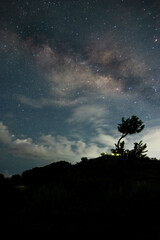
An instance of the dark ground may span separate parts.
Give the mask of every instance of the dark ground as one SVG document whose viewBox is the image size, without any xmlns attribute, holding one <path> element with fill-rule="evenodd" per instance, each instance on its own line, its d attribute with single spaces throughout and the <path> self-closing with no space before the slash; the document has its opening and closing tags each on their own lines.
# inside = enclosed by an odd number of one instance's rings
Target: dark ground
<svg viewBox="0 0 160 240">
<path fill-rule="evenodd" d="M 72 165 L 66 162 L 59 162 L 40 168 L 36 168 L 24 172 L 22 176 L 16 175 L 9 179 L 6 179 L 0 174 L 0 188 L 1 194 L 0 201 L 1 223 L 1 234 L 4 230 L 6 238 L 10 233 L 12 236 L 23 232 L 22 237 L 27 235 L 31 236 L 34 234 L 38 237 L 43 237 L 45 239 L 53 239 L 56 235 L 75 236 L 102 236 L 106 239 L 116 239 L 118 238 L 140 240 L 147 239 L 160 239 L 160 162 L 147 159 L 136 159 L 106 156 L 100 158 L 88 160 Z"/>
</svg>

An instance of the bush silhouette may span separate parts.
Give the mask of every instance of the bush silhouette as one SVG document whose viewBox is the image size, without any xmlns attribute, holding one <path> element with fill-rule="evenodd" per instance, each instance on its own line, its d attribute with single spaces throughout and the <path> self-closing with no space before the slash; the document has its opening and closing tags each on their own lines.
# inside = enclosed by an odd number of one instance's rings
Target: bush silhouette
<svg viewBox="0 0 160 240">
<path fill-rule="evenodd" d="M 138 142 L 140 143 L 135 142 L 134 145 L 134 149 L 129 151 L 128 152 L 128 156 L 139 157 L 146 157 L 146 154 L 144 154 L 148 151 L 144 149 L 148 148 L 147 147 L 147 145 L 142 143 L 142 141 Z"/>
</svg>

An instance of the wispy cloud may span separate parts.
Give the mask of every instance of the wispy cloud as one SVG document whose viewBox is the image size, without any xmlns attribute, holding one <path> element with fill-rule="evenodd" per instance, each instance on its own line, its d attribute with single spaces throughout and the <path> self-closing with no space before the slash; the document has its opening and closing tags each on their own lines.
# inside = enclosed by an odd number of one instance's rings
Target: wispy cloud
<svg viewBox="0 0 160 240">
<path fill-rule="evenodd" d="M 107 111 L 104 107 L 98 105 L 88 104 L 90 105 L 85 105 L 77 107 L 72 110 L 72 113 L 68 120 L 69 123 L 82 124 L 87 124 L 92 125 L 97 128 L 102 127 L 106 124 L 106 116 L 108 112 Z"/>
<path fill-rule="evenodd" d="M 66 98 L 60 99 L 54 99 L 51 95 L 50 98 L 45 98 L 45 97 L 37 99 L 32 98 L 24 96 L 25 95 L 17 95 L 16 98 L 19 101 L 23 104 L 24 104 L 33 108 L 37 108 L 38 109 L 50 106 L 51 107 L 59 106 L 66 107 L 75 107 L 76 105 L 83 104 L 88 102 L 88 99 L 85 97 L 80 97 L 76 99 L 70 100 L 72 99 L 64 99 Z"/>
<path fill-rule="evenodd" d="M 100 146 L 99 143 L 100 143 L 99 139 L 102 140 L 100 135 L 96 141 L 93 137 L 89 142 L 85 142 L 84 140 L 79 138 L 78 140 L 72 138 L 72 140 L 68 137 L 57 135 L 58 136 L 46 135 L 42 135 L 35 143 L 32 138 L 17 138 L 11 134 L 7 127 L 0 121 L 0 141 L 8 147 L 9 152 L 15 156 L 19 157 L 43 160 L 52 162 L 54 161 L 65 160 L 74 163 L 81 160 L 79 159 L 84 156 L 90 158 L 99 156 L 101 152 L 106 151 L 107 147 L 110 147 L 110 144 L 105 146 Z M 105 139 L 107 141 L 107 135 Z M 109 140 L 109 135 L 108 138 Z"/>
</svg>

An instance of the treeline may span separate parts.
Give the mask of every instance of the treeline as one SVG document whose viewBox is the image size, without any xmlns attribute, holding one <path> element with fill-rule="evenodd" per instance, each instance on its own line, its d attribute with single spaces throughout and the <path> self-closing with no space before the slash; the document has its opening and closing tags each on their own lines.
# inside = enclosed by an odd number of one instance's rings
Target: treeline
<svg viewBox="0 0 160 240">
<path fill-rule="evenodd" d="M 109 239 L 113 239 L 118 238 L 139 240 L 146 239 L 160 239 L 160 222 L 159 218 L 160 212 L 160 162 L 142 158 L 120 157 L 106 155 L 95 159 L 87 160 L 81 162 L 73 165 L 64 161 L 51 164 L 43 167 L 25 171 L 22 175 L 13 175 L 10 179 L 6 179 L 0 174 L 0 191 L 1 195 L 0 202 L 0 209 L 2 222 L 1 225 L 2 229 L 8 228 L 7 233 L 12 232 L 19 232 L 19 229 L 27 234 L 33 232 L 39 237 L 44 235 L 46 239 L 50 239 L 56 235 L 67 234 L 77 234 L 81 235 L 89 234 L 92 236 L 97 234 L 102 235 Z"/>
</svg>

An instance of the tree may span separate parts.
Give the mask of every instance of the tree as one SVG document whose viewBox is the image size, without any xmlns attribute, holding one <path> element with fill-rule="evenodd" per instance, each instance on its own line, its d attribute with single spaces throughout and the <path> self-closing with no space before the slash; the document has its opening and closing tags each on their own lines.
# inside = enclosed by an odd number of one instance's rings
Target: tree
<svg viewBox="0 0 160 240">
<path fill-rule="evenodd" d="M 89 160 L 88 159 L 87 157 L 86 157 L 82 157 L 81 160 L 83 163 Z"/>
<path fill-rule="evenodd" d="M 129 153 L 128 151 L 129 156 L 140 157 L 144 157 L 147 155 L 145 153 L 148 151 L 144 149 L 148 148 L 147 147 L 147 145 L 142 143 L 142 141 L 138 142 L 140 143 L 134 143 L 134 149 L 129 151 Z"/>
<path fill-rule="evenodd" d="M 122 119 L 122 123 L 118 124 L 118 131 L 122 134 L 117 143 L 116 145 L 115 143 L 116 149 L 112 149 L 113 154 L 114 153 L 116 152 L 117 153 L 121 153 L 119 154 L 123 155 L 125 150 L 124 149 L 124 141 L 122 142 L 120 141 L 124 138 L 129 134 L 131 135 L 132 134 L 138 133 L 142 131 L 144 129 L 145 125 L 143 123 L 137 116 L 133 115 L 132 117 L 125 120 L 123 116 Z"/>
<path fill-rule="evenodd" d="M 116 143 L 115 145 L 116 147 L 116 149 L 111 149 L 111 150 L 113 154 L 117 154 L 124 155 L 125 150 L 124 147 L 125 142 L 123 141 L 119 143 L 119 148 Z"/>
</svg>

